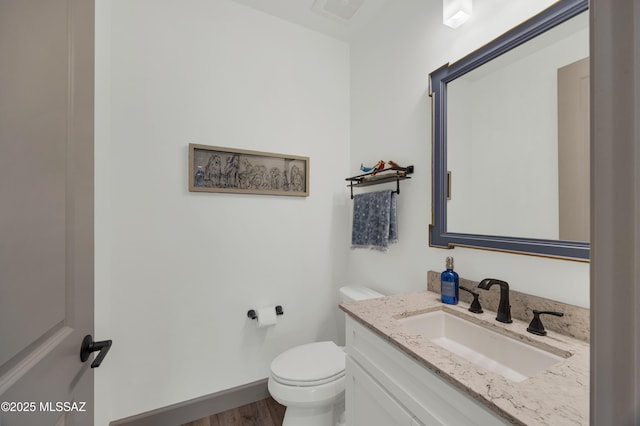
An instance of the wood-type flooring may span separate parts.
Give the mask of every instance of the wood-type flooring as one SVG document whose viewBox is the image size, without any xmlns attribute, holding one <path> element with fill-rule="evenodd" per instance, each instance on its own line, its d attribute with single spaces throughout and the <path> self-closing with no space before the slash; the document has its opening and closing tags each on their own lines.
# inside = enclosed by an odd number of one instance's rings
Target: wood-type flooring
<svg viewBox="0 0 640 426">
<path fill-rule="evenodd" d="M 284 417 L 285 407 L 281 405 L 271 398 L 267 398 L 250 404 L 187 423 L 180 426 L 281 426 Z"/>
</svg>

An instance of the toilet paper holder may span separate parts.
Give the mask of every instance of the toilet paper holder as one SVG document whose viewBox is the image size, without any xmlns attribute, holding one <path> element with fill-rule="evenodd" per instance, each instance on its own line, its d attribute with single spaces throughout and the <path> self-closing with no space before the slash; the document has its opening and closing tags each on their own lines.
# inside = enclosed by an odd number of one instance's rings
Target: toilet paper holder
<svg viewBox="0 0 640 426">
<path fill-rule="evenodd" d="M 257 314 L 255 310 L 253 309 L 252 309 L 247 312 L 247 317 L 253 320 L 257 319 Z M 278 305 L 279 306 L 275 306 L 275 309 L 276 315 L 282 315 L 284 314 L 282 306 Z"/>
</svg>

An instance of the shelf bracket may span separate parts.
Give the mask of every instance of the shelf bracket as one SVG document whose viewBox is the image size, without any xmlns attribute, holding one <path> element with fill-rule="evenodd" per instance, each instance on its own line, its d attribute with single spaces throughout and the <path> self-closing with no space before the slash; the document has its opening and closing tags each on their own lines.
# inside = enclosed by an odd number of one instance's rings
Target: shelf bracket
<svg viewBox="0 0 640 426">
<path fill-rule="evenodd" d="M 385 183 L 389 183 L 394 180 L 396 181 L 396 189 L 393 193 L 400 194 L 400 180 L 411 179 L 406 175 L 414 173 L 414 165 L 406 167 L 392 167 L 381 171 L 397 170 L 405 173 L 381 178 L 380 180 L 368 181 L 363 182 L 361 178 L 368 176 L 374 175 L 380 171 L 367 173 L 345 179 L 350 182 L 348 186 L 350 187 L 350 196 L 352 200 L 354 199 L 353 188 L 355 186 L 364 186 L 375 185 Z"/>
</svg>

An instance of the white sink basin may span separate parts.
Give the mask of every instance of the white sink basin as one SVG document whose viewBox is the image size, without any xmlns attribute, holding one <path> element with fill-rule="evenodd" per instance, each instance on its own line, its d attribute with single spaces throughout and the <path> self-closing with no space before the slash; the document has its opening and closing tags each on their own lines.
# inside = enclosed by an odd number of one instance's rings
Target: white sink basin
<svg viewBox="0 0 640 426">
<path fill-rule="evenodd" d="M 564 358 L 476 324 L 441 310 L 410 316 L 398 320 L 406 331 L 419 334 L 424 338 L 481 367 L 499 374 L 508 379 L 517 382 L 521 382 L 534 375 L 549 368 Z"/>
</svg>

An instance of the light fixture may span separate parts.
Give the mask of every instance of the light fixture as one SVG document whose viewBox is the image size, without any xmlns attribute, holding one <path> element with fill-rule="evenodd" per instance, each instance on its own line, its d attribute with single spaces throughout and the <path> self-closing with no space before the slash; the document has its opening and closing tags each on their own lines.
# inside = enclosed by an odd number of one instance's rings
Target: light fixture
<svg viewBox="0 0 640 426">
<path fill-rule="evenodd" d="M 454 29 L 457 28 L 469 19 L 472 13 L 472 0 L 443 0 L 443 24 L 448 26 Z"/>
</svg>

